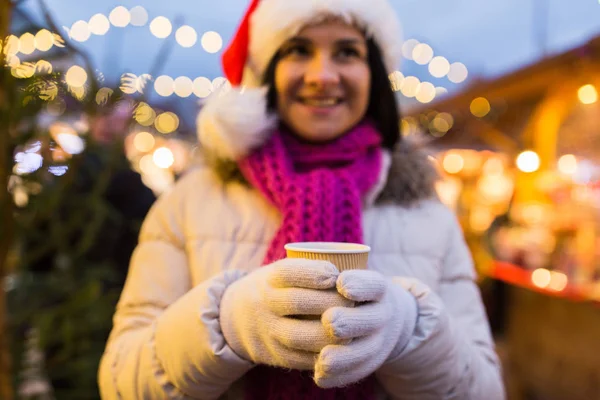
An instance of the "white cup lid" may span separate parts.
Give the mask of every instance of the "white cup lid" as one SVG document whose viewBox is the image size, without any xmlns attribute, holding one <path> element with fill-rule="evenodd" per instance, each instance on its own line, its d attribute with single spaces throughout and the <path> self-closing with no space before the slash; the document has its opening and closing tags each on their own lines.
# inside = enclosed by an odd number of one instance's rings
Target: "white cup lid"
<svg viewBox="0 0 600 400">
<path fill-rule="evenodd" d="M 297 243 L 290 243 L 285 245 L 284 249 L 301 252 L 316 253 L 339 254 L 352 254 L 370 252 L 370 247 L 366 245 L 353 243 L 331 242 L 299 242 Z"/>
</svg>

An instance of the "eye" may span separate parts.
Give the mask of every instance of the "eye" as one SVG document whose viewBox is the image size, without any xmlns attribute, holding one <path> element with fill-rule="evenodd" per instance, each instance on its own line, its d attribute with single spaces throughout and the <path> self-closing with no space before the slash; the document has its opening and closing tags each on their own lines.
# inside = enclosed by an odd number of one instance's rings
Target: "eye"
<svg viewBox="0 0 600 400">
<path fill-rule="evenodd" d="M 291 44 L 282 49 L 281 56 L 284 57 L 290 56 L 301 57 L 307 56 L 310 54 L 310 50 L 308 46 L 304 44 Z"/>
<path fill-rule="evenodd" d="M 362 55 L 359 50 L 353 47 L 344 47 L 339 50 L 337 54 L 338 57 L 343 59 L 358 58 L 362 58 Z"/>
</svg>

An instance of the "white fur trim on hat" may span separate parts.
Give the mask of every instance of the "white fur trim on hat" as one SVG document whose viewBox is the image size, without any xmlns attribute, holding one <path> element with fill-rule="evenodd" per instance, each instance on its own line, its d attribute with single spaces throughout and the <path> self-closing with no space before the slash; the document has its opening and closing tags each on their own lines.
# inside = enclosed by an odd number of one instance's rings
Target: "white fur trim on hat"
<svg viewBox="0 0 600 400">
<path fill-rule="evenodd" d="M 250 22 L 250 37 L 249 54 L 247 65 L 253 73 L 244 72 L 243 84 L 250 87 L 258 86 L 269 63 L 284 42 L 298 33 L 302 28 L 324 16 L 337 16 L 364 29 L 369 37 L 373 38 L 381 49 L 385 65 L 389 73 L 393 72 L 399 65 L 401 54 L 402 39 L 400 25 L 397 15 L 388 0 L 262 0 L 252 15 Z"/>
<path fill-rule="evenodd" d="M 204 105 L 197 118 L 197 128 L 198 138 L 201 146 L 219 158 L 225 159 L 236 160 L 246 155 L 253 149 L 258 147 L 264 143 L 274 125 L 276 118 L 267 114 L 266 107 L 266 88 L 251 89 L 225 88 L 211 95 Z"/>
</svg>

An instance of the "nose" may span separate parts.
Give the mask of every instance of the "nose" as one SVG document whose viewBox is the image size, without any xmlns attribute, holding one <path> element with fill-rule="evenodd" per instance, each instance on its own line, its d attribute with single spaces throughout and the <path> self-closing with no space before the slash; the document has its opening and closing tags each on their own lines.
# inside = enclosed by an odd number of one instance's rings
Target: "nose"
<svg viewBox="0 0 600 400">
<path fill-rule="evenodd" d="M 308 63 L 304 78 L 305 84 L 320 87 L 324 87 L 338 84 L 340 80 L 339 72 L 336 65 L 331 58 L 324 55 L 315 55 Z"/>
</svg>

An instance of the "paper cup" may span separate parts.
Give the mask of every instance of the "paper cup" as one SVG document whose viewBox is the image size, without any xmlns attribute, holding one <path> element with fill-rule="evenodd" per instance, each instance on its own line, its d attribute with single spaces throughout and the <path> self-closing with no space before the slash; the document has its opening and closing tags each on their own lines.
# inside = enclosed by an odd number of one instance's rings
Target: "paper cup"
<svg viewBox="0 0 600 400">
<path fill-rule="evenodd" d="M 370 247 L 362 244 L 330 242 L 302 242 L 298 243 L 289 243 L 284 246 L 288 258 L 300 258 L 329 261 L 341 271 L 355 269 L 367 269 L 368 255 L 370 251 Z"/>
</svg>

